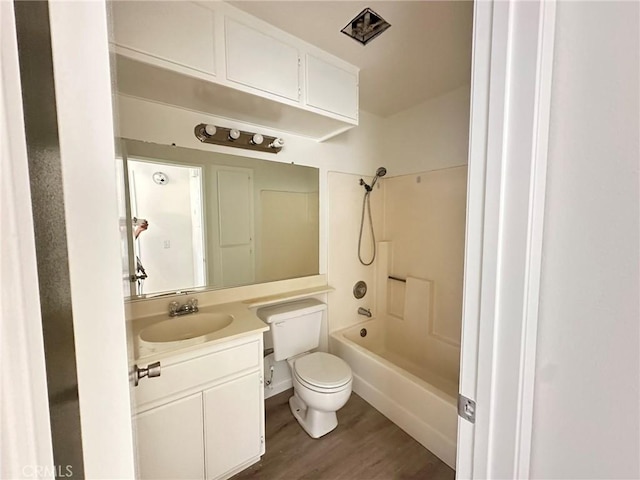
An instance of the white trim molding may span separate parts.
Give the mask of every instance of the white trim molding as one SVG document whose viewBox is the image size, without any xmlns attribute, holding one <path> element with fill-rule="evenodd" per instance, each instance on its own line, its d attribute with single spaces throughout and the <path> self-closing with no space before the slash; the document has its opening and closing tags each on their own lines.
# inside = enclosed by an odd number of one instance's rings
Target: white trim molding
<svg viewBox="0 0 640 480">
<path fill-rule="evenodd" d="M 475 11 L 467 234 L 460 394 L 476 401 L 476 425 L 459 418 L 457 477 L 462 478 L 529 478 L 538 306 L 546 177 L 546 166 L 555 19 L 555 0 L 540 0 L 528 2 L 477 2 Z"/>
<path fill-rule="evenodd" d="M 109 60 L 107 10 L 105 0 L 74 2 L 55 0 L 49 2 L 52 52 L 64 194 L 78 385 L 85 479 L 135 478 L 134 451 L 128 371 L 127 337 L 121 285 L 121 260 L 117 198 L 111 81 Z M 90 218 L 91 228 L 86 227 Z"/>
<path fill-rule="evenodd" d="M 13 2 L 0 2 L 0 173 L 0 217 L 2 221 L 0 232 L 0 392 L 0 478 L 54 478 L 56 470 L 54 466 L 40 301 L 29 177 L 15 15 Z"/>
</svg>

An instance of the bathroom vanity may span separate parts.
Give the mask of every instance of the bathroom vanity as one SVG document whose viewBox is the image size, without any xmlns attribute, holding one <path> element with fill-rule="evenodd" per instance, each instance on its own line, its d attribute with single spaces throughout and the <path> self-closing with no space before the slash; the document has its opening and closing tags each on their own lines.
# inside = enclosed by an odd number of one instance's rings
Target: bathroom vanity
<svg viewBox="0 0 640 480">
<path fill-rule="evenodd" d="M 143 378 L 133 390 L 135 410 L 134 419 L 138 461 L 138 478 L 147 479 L 175 478 L 204 479 L 226 479 L 259 460 L 264 451 L 263 334 L 268 328 L 242 302 L 203 308 L 200 312 L 168 319 L 167 314 L 144 317 L 133 321 L 133 331 L 136 344 L 137 365 L 144 367 L 160 361 L 160 375 L 155 378 Z M 185 335 L 179 329 L 179 325 L 208 315 L 214 319 L 226 314 L 232 318 L 229 324 L 207 334 L 182 340 L 173 340 L 168 336 L 156 342 L 144 342 L 145 333 L 164 322 L 176 322 L 178 335 Z"/>
</svg>

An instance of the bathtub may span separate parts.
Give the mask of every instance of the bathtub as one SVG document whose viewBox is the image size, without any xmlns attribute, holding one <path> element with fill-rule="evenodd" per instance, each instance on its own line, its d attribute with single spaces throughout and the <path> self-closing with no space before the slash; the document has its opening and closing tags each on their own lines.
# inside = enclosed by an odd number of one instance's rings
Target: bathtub
<svg viewBox="0 0 640 480">
<path fill-rule="evenodd" d="M 455 469 L 457 425 L 457 380 L 449 378 L 445 378 L 434 371 L 412 362 L 395 352 L 389 351 L 385 348 L 384 330 L 380 320 L 373 319 L 330 334 L 330 351 L 343 359 L 351 366 L 353 373 L 353 390 L 383 414 L 451 467 Z M 366 329 L 366 336 L 361 336 L 361 329 Z"/>
</svg>

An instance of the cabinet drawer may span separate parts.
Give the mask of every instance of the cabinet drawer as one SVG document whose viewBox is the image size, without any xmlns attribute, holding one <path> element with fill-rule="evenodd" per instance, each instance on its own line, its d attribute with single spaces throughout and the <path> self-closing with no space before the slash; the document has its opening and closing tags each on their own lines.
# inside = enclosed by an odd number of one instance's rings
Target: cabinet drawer
<svg viewBox="0 0 640 480">
<path fill-rule="evenodd" d="M 140 407 L 149 403 L 184 392 L 197 391 L 199 386 L 204 385 L 245 370 L 258 369 L 260 362 L 260 342 L 257 340 L 252 342 L 218 351 L 197 357 L 174 363 L 169 359 L 160 362 L 162 366 L 160 377 L 143 379 L 134 390 L 136 407 Z"/>
</svg>

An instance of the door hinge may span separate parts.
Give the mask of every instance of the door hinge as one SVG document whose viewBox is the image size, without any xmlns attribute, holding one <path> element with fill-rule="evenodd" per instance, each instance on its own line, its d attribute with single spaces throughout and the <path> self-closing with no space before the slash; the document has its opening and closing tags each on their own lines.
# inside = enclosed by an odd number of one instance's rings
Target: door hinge
<svg viewBox="0 0 640 480">
<path fill-rule="evenodd" d="M 472 423 L 475 423 L 476 402 L 466 397 L 459 393 L 458 400 L 458 416 Z"/>
</svg>

